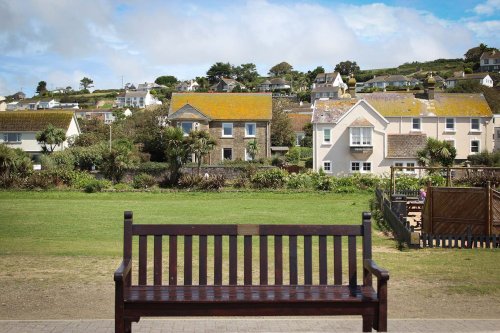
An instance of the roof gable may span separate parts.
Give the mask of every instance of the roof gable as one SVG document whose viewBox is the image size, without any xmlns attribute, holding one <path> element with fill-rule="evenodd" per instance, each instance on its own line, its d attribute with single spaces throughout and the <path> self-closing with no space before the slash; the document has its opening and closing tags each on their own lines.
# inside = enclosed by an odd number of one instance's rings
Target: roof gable
<svg viewBox="0 0 500 333">
<path fill-rule="evenodd" d="M 206 116 L 213 120 L 272 120 L 272 95 L 269 93 L 173 93 L 169 111 L 170 116 L 188 104 Z"/>
<path fill-rule="evenodd" d="M 174 120 L 206 120 L 210 121 L 211 119 L 200 111 L 194 107 L 189 104 L 185 104 L 185 105 L 175 112 L 171 114 L 168 118 Z"/>
<path fill-rule="evenodd" d="M 74 112 L 62 111 L 17 111 L 13 112 L 0 112 L 0 131 L 36 132 L 45 129 L 50 124 L 58 128 L 68 129 L 74 116 Z"/>
</svg>

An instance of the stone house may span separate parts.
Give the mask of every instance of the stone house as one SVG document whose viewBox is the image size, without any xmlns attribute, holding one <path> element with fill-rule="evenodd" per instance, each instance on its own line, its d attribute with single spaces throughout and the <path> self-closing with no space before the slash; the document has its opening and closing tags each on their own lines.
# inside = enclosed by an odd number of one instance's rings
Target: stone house
<svg viewBox="0 0 500 333">
<path fill-rule="evenodd" d="M 181 127 L 186 135 L 192 130 L 207 130 L 217 143 L 215 148 L 210 154 L 205 162 L 209 164 L 218 164 L 226 160 L 251 160 L 247 148 L 247 143 L 256 139 L 258 146 L 258 153 L 256 158 L 265 158 L 270 157 L 270 124 L 272 117 L 272 95 L 268 93 L 238 93 L 228 94 L 206 93 L 173 93 L 168 116 L 171 125 Z"/>
</svg>

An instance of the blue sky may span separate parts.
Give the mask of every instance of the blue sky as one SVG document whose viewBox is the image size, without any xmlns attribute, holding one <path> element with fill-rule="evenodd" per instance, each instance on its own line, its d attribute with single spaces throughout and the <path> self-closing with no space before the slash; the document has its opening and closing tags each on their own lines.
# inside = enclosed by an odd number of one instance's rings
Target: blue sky
<svg viewBox="0 0 500 333">
<path fill-rule="evenodd" d="M 490 46 L 500 47 L 500 0 L 382 0 L 378 1 L 306 0 L 193 1 L 139 0 L 0 0 L 0 95 L 8 95 L 20 90 L 32 96 L 38 82 L 44 79 L 50 89 L 69 86 L 78 89 L 78 83 L 84 76 L 92 78 L 97 89 L 118 88 L 124 83 L 150 82 L 160 75 L 173 75 L 180 79 L 189 79 L 205 75 L 209 67 L 217 61 L 229 62 L 234 65 L 251 62 L 256 64 L 260 75 L 266 75 L 270 67 L 282 61 L 288 61 L 296 70 L 307 71 L 320 65 L 330 72 L 339 61 L 354 60 L 364 69 L 398 66 L 405 62 L 462 57 L 466 51 L 482 42 Z"/>
</svg>

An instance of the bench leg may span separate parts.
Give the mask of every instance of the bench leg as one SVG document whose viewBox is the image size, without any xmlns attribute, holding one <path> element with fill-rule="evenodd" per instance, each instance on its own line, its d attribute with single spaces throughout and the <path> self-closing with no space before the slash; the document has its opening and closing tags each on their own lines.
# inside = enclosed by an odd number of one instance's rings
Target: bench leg
<svg viewBox="0 0 500 333">
<path fill-rule="evenodd" d="M 363 332 L 372 332 L 372 329 L 374 317 L 373 314 L 365 314 L 367 315 L 362 315 L 363 319 Z"/>
<path fill-rule="evenodd" d="M 124 332 L 127 333 L 131 333 L 132 331 L 132 321 L 128 320 L 125 320 L 124 328 Z"/>
<path fill-rule="evenodd" d="M 387 305 L 386 303 L 384 304 L 380 304 L 377 311 L 375 320 L 374 327 L 378 332 L 387 332 Z"/>
</svg>

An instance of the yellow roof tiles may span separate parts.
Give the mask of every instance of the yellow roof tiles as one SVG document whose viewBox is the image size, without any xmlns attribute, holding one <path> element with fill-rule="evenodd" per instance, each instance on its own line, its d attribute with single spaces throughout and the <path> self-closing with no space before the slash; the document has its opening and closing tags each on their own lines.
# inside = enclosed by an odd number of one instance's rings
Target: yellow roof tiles
<svg viewBox="0 0 500 333">
<path fill-rule="evenodd" d="M 463 94 L 441 93 L 436 93 L 434 100 L 429 100 L 423 96 L 416 96 L 411 93 L 372 93 L 361 96 L 380 113 L 385 117 L 419 117 L 432 116 L 445 117 L 449 116 L 458 117 L 492 117 L 492 112 L 487 102 L 482 94 Z"/>
<path fill-rule="evenodd" d="M 271 94 L 265 93 L 174 93 L 170 104 L 169 115 L 173 114 L 179 110 L 184 106 L 188 104 L 195 108 L 205 115 L 209 117 L 213 120 L 272 120 L 272 98 Z"/>
</svg>

